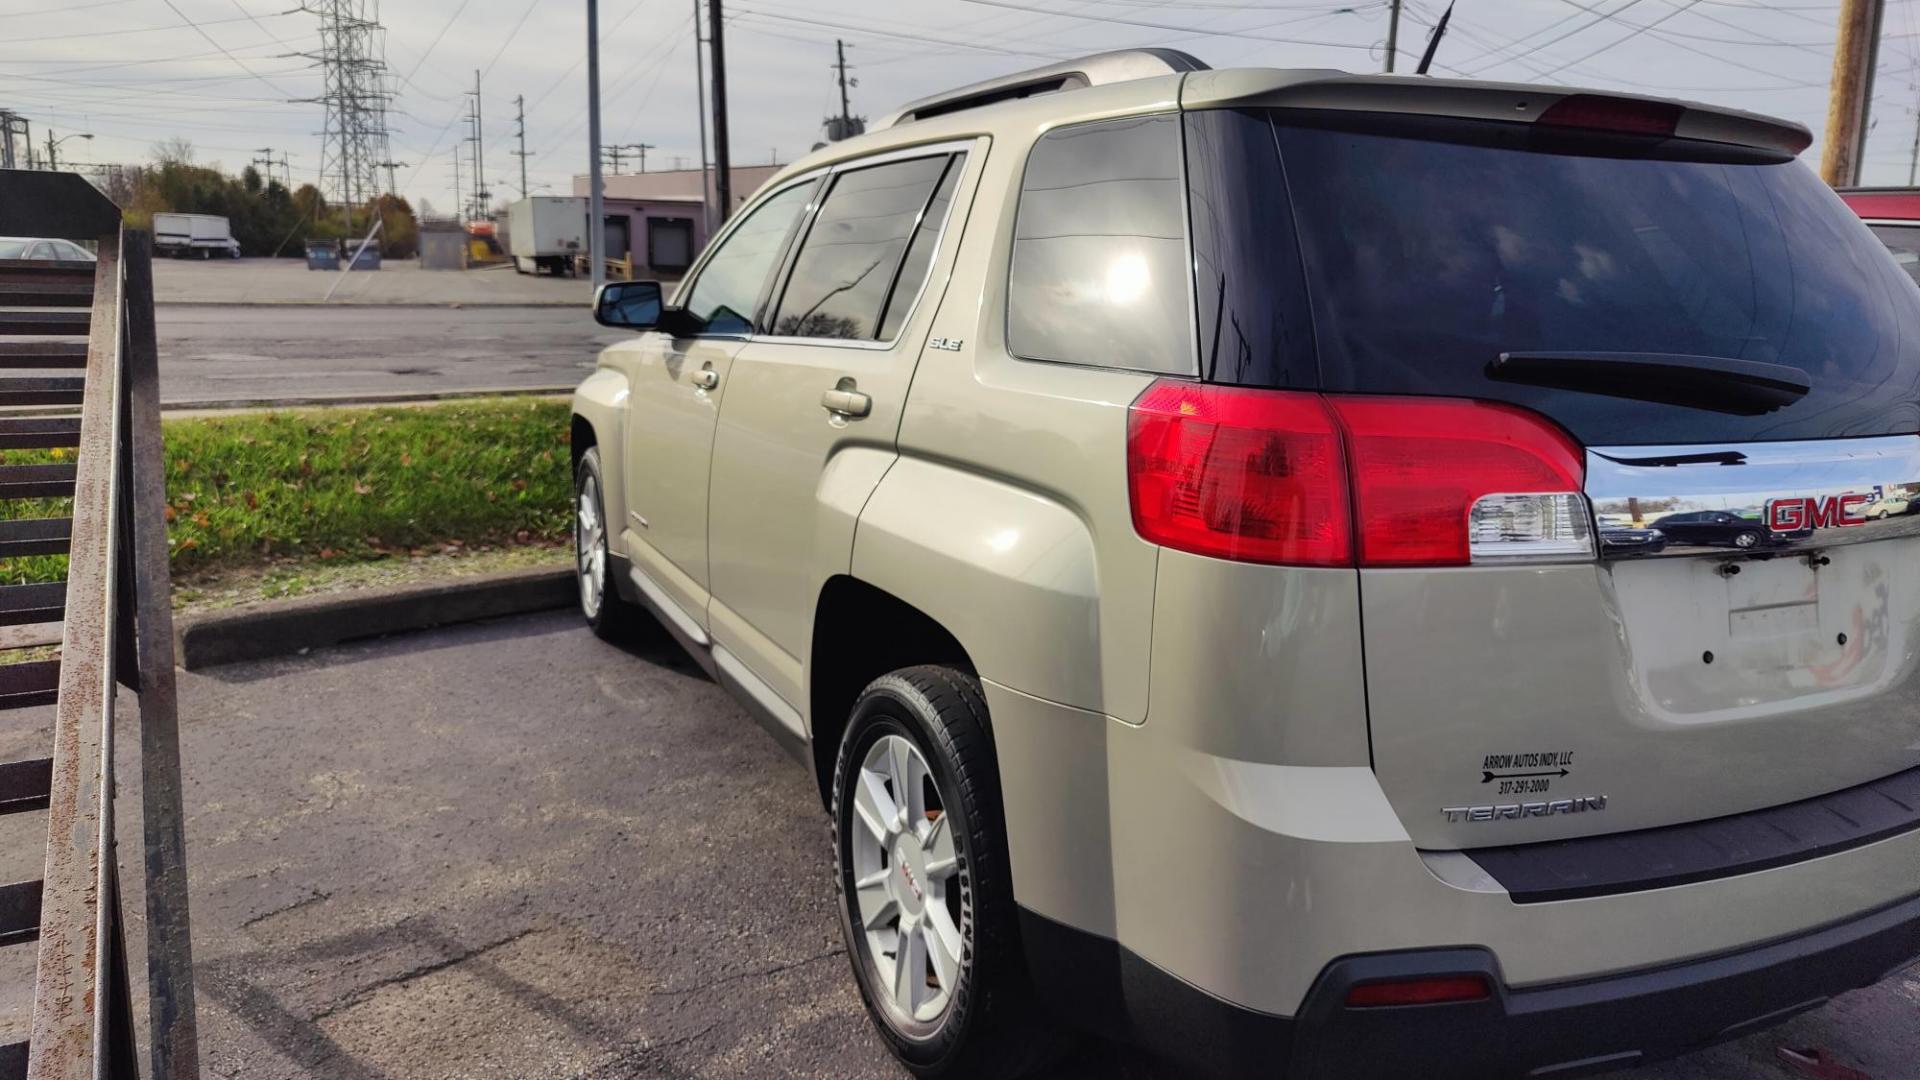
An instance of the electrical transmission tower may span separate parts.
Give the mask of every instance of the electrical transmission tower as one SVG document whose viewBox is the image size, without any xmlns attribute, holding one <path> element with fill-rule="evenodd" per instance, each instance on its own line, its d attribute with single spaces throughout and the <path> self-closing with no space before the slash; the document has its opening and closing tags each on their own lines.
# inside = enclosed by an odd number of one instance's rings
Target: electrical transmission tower
<svg viewBox="0 0 1920 1080">
<path fill-rule="evenodd" d="M 468 219 L 475 221 L 485 220 L 491 216 L 491 191 L 488 187 L 484 175 L 484 129 L 482 105 L 481 71 L 475 70 L 475 89 L 467 93 L 471 100 L 468 114 L 469 134 L 465 141 L 469 144 L 473 183 L 472 196 Z"/>
<path fill-rule="evenodd" d="M 392 98 L 384 55 L 384 29 L 378 20 L 377 0 L 307 0 L 300 9 L 321 19 L 321 48 L 318 54 L 301 54 L 317 62 L 323 70 L 323 94 L 306 101 L 324 104 L 326 111 L 322 150 L 321 187 L 323 194 L 346 211 L 350 222 L 352 208 L 364 207 L 392 183 L 380 174 L 391 159 L 386 110 Z"/>
</svg>

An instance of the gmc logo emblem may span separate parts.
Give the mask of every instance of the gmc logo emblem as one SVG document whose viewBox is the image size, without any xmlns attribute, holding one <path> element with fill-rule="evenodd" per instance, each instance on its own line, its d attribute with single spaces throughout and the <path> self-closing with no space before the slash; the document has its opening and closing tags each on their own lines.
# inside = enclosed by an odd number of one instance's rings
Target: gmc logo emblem
<svg viewBox="0 0 1920 1080">
<path fill-rule="evenodd" d="M 1772 499 L 1767 505 L 1767 525 L 1772 532 L 1796 532 L 1811 529 L 1865 525 L 1865 518 L 1860 515 L 1858 508 L 1872 502 L 1872 497 L 1864 494 L 1846 494 L 1837 496 Z"/>
</svg>

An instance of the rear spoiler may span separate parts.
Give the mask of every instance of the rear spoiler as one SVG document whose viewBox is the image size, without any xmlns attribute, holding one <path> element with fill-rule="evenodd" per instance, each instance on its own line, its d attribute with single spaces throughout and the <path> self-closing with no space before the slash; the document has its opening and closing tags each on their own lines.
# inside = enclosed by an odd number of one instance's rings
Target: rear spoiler
<svg viewBox="0 0 1920 1080">
<path fill-rule="evenodd" d="M 1812 132 L 1798 123 L 1735 109 L 1678 100 L 1556 86 L 1388 75 L 1352 75 L 1336 71 L 1239 69 L 1193 72 L 1184 77 L 1181 95 L 1181 108 L 1257 106 L 1389 113 L 1526 123 L 1540 123 L 1664 134 L 1679 138 L 1753 148 L 1796 155 L 1811 145 Z"/>
</svg>

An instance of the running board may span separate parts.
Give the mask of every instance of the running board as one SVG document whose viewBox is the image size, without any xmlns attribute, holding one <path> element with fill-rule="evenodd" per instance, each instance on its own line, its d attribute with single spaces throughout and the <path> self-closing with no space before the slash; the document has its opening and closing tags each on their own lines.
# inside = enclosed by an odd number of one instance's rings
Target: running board
<svg viewBox="0 0 1920 1080">
<path fill-rule="evenodd" d="M 626 572 L 641 602 L 682 648 L 766 730 L 782 748 L 803 764 L 812 765 L 804 718 L 724 646 L 717 645 L 688 613 L 629 561 Z"/>
</svg>

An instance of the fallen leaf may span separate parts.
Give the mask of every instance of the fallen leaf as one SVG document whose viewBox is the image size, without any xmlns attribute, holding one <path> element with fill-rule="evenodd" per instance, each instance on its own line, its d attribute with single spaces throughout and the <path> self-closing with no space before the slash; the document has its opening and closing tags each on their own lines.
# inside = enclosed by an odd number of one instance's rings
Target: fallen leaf
<svg viewBox="0 0 1920 1080">
<path fill-rule="evenodd" d="M 355 493 L 362 496 L 371 494 L 373 490 L 372 486 L 362 482 L 355 482 L 354 487 Z"/>
<path fill-rule="evenodd" d="M 1777 1057 L 1803 1075 L 1819 1080 L 1874 1080 L 1868 1074 L 1844 1065 L 1826 1060 L 1824 1052 L 1816 1049 L 1798 1050 L 1786 1047 L 1777 1047 Z"/>
<path fill-rule="evenodd" d="M 169 522 L 175 521 L 177 515 L 175 509 L 170 505 L 164 506 L 164 519 Z"/>
<path fill-rule="evenodd" d="M 195 514 L 192 520 L 194 524 L 202 528 L 210 527 L 210 519 L 205 513 Z"/>
</svg>

